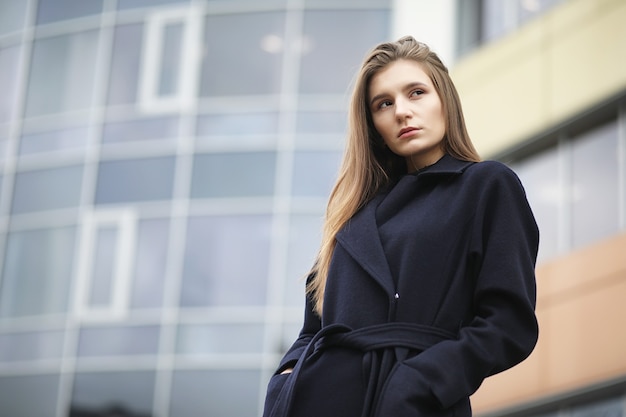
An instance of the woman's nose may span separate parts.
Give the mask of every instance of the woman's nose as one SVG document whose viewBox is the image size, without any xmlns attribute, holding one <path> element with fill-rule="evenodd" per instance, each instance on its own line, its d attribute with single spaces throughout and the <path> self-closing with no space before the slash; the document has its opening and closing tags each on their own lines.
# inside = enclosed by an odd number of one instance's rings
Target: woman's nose
<svg viewBox="0 0 626 417">
<path fill-rule="evenodd" d="M 395 103 L 395 110 L 397 119 L 400 120 L 406 119 L 408 117 L 412 116 L 412 111 L 411 111 L 409 103 L 405 100 L 401 99 L 397 99 Z"/>
</svg>

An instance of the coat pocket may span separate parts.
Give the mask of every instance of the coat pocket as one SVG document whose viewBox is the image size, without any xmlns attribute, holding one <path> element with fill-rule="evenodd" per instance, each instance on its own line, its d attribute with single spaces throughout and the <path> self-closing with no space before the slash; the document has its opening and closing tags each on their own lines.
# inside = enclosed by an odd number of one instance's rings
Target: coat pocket
<svg viewBox="0 0 626 417">
<path fill-rule="evenodd" d="M 264 407 L 263 417 L 270 416 L 272 411 L 276 404 L 279 395 L 285 385 L 285 383 L 291 374 L 287 373 L 288 374 L 281 374 L 273 375 L 270 379 L 268 384 Z"/>
<path fill-rule="evenodd" d="M 375 415 L 377 417 L 471 417 L 471 411 L 469 405 L 469 398 L 465 398 L 450 407 L 444 408 L 434 396 L 431 391 L 427 380 L 416 370 L 399 361 L 392 369 L 379 394 Z"/>
</svg>

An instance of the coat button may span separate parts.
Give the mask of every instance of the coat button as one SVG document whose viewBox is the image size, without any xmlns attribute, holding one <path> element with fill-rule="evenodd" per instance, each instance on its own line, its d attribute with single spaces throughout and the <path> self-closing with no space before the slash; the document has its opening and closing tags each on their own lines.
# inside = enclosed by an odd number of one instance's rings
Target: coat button
<svg viewBox="0 0 626 417">
<path fill-rule="evenodd" d="M 395 299 L 399 299 L 399 294 L 397 293 L 395 293 L 394 297 Z"/>
</svg>

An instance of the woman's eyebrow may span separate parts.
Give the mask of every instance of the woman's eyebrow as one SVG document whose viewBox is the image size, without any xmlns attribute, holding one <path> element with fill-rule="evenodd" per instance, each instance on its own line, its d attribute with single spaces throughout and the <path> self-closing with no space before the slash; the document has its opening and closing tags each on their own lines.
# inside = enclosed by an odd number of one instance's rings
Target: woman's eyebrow
<svg viewBox="0 0 626 417">
<path fill-rule="evenodd" d="M 429 86 L 425 83 L 421 82 L 413 82 L 409 83 L 403 87 L 403 90 L 407 90 L 410 89 L 417 87 L 427 87 Z M 387 96 L 389 94 L 385 93 L 381 93 L 373 97 L 370 101 L 370 105 L 372 105 L 378 100 Z"/>
</svg>

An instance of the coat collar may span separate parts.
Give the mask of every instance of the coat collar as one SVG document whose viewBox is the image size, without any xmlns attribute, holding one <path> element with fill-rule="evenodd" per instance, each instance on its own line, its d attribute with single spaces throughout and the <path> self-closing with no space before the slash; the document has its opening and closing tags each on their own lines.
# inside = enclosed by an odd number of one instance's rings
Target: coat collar
<svg viewBox="0 0 626 417">
<path fill-rule="evenodd" d="M 337 243 L 345 249 L 367 273 L 371 275 L 384 289 L 391 296 L 395 293 L 394 282 L 381 242 L 376 221 L 376 210 L 386 193 L 382 192 L 377 195 L 362 209 L 354 215 L 336 235 Z M 430 167 L 408 175 L 427 177 L 461 175 L 465 169 L 473 163 L 459 160 L 446 154 L 440 160 Z"/>
</svg>

